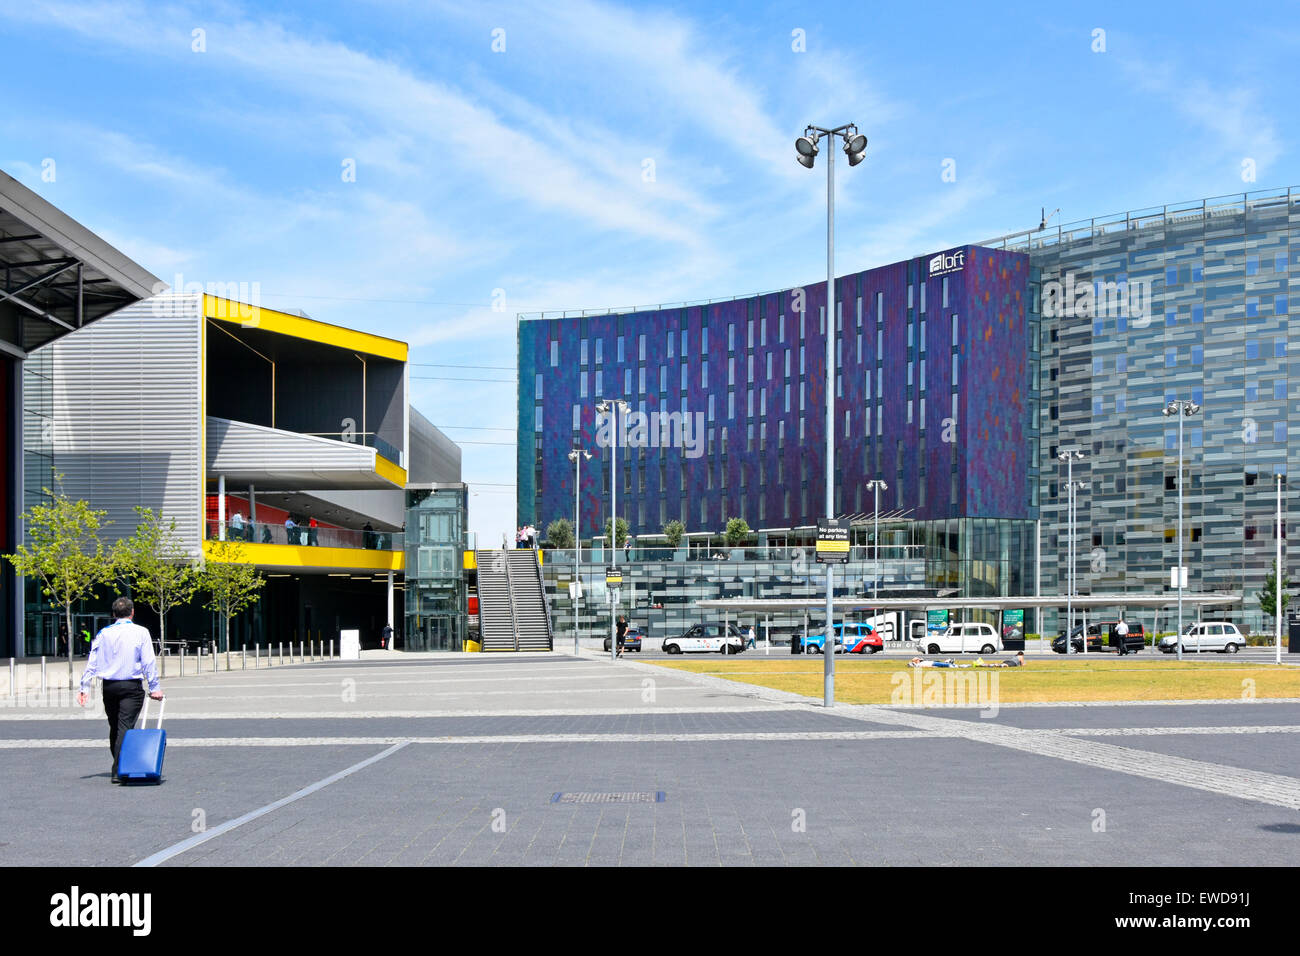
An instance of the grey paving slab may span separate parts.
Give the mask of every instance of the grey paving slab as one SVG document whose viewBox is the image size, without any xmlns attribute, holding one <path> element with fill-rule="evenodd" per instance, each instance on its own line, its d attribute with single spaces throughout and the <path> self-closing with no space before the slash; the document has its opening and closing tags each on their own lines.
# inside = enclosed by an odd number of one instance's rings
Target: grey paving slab
<svg viewBox="0 0 1300 956">
<path fill-rule="evenodd" d="M 1276 724 L 1300 725 L 1300 703 L 1257 700 L 1251 702 L 1238 702 L 1186 704 L 1170 703 L 1139 705 L 1126 704 L 1081 706 L 1077 705 L 1020 707 L 1001 707 L 994 719 L 984 718 L 975 709 L 959 709 L 905 710 L 904 713 L 918 713 L 963 721 L 997 724 L 1026 729 L 1176 727 L 1219 726 L 1252 726 Z"/>
</svg>

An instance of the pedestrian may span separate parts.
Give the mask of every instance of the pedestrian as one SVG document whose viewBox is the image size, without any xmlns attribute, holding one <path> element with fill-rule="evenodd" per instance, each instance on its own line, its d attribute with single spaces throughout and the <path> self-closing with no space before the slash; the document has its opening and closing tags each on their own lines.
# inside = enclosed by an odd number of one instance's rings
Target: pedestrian
<svg viewBox="0 0 1300 956">
<path fill-rule="evenodd" d="M 382 630 L 381 635 L 381 648 L 393 649 L 393 627 L 387 623 Z"/>
<path fill-rule="evenodd" d="M 286 516 L 284 524 L 286 532 L 286 540 L 288 544 L 298 544 L 301 542 L 296 539 L 297 526 L 291 514 Z"/>
<path fill-rule="evenodd" d="M 1122 656 L 1127 655 L 1128 651 L 1127 644 L 1128 626 L 1121 614 L 1115 629 L 1116 640 L 1117 644 L 1117 653 Z"/>
<path fill-rule="evenodd" d="M 747 647 L 756 649 L 756 628 L 751 624 L 747 630 Z"/>
<path fill-rule="evenodd" d="M 58 628 L 58 657 L 65 657 L 69 656 L 69 652 L 68 629 L 66 621 L 60 621 Z"/>
<path fill-rule="evenodd" d="M 118 763 L 122 736 L 135 725 L 144 700 L 143 680 L 147 682 L 151 699 L 163 700 L 151 637 L 147 629 L 133 623 L 134 605 L 130 598 L 119 597 L 112 604 L 114 623 L 102 629 L 92 644 L 89 659 L 81 680 L 78 704 L 85 708 L 88 698 L 88 689 L 95 677 L 100 677 L 105 710 L 109 724 L 109 743 L 113 758 L 110 783 L 118 783 Z"/>
<path fill-rule="evenodd" d="M 516 549 L 524 548 L 525 536 L 525 526 L 518 526 L 516 534 Z"/>
<path fill-rule="evenodd" d="M 1013 667 L 1024 666 L 1025 659 L 1023 650 L 1017 652 L 1017 654 L 1006 662 L 1006 666 Z"/>
<path fill-rule="evenodd" d="M 630 556 L 633 543 L 633 538 L 629 535 L 625 540 L 624 551 L 625 561 L 630 562 Z"/>
<path fill-rule="evenodd" d="M 625 639 L 628 628 L 628 623 L 625 616 L 620 615 L 617 620 L 616 630 L 617 650 L 617 657 L 622 657 L 624 652 Z"/>
<path fill-rule="evenodd" d="M 229 523 L 230 532 L 232 540 L 243 540 L 245 536 L 245 532 L 242 514 L 236 511 L 231 516 Z"/>
<path fill-rule="evenodd" d="M 363 529 L 363 540 L 364 548 L 372 550 L 375 546 L 375 533 L 373 528 L 368 520 Z"/>
<path fill-rule="evenodd" d="M 81 645 L 77 650 L 77 657 L 84 653 L 88 658 L 92 643 L 92 635 L 88 628 L 83 627 L 80 632 L 81 641 Z"/>
</svg>

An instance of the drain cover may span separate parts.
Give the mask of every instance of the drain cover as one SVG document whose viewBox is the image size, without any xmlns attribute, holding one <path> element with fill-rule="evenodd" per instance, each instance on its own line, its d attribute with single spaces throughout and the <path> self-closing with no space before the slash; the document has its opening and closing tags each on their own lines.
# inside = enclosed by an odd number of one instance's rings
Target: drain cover
<svg viewBox="0 0 1300 956">
<path fill-rule="evenodd" d="M 580 803 L 658 803 L 665 802 L 666 796 L 664 791 L 645 791 L 641 792 L 557 792 L 553 794 L 550 803 L 556 803 L 575 804 Z"/>
</svg>

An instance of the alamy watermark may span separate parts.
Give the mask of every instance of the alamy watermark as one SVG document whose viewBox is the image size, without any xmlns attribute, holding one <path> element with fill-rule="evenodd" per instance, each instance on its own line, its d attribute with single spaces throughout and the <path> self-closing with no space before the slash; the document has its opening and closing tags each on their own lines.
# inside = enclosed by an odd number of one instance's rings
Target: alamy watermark
<svg viewBox="0 0 1300 956">
<path fill-rule="evenodd" d="M 1150 281 L 1145 279 L 1130 279 L 1118 281 L 1098 281 L 1077 279 L 1074 273 L 1066 273 L 1063 282 L 1054 278 L 1042 284 L 1041 313 L 1044 318 L 1059 318 L 1126 317 L 1136 328 L 1143 328 L 1150 324 L 1152 296 Z"/>
<path fill-rule="evenodd" d="M 705 416 L 703 412 L 647 412 L 633 411 L 623 415 L 617 431 L 619 447 L 642 448 L 681 448 L 684 457 L 692 459 L 701 457 L 704 452 L 705 428 Z M 596 414 L 596 442 L 599 447 L 609 447 L 614 444 L 615 411 L 609 411 Z"/>
</svg>

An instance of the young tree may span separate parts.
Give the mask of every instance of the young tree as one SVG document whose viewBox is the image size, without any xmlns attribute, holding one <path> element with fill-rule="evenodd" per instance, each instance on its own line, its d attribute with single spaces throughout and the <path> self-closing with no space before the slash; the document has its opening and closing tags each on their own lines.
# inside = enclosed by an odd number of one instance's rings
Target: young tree
<svg viewBox="0 0 1300 956">
<path fill-rule="evenodd" d="M 1277 580 L 1277 564 L 1274 560 L 1271 570 L 1266 577 L 1264 588 L 1256 594 L 1260 608 L 1267 617 L 1272 618 L 1277 614 L 1276 606 L 1278 589 Z M 1290 597 L 1286 590 L 1290 587 L 1290 581 L 1283 571 L 1281 587 L 1281 606 L 1283 615 L 1289 603 Z"/>
<path fill-rule="evenodd" d="M 684 526 L 680 520 L 674 519 L 664 524 L 662 530 L 669 546 L 675 549 L 680 546 L 685 530 Z"/>
<path fill-rule="evenodd" d="M 616 546 L 621 547 L 626 543 L 629 527 L 625 519 L 621 518 L 617 519 L 615 535 L 616 535 Z M 610 521 L 607 519 L 604 526 L 604 532 L 603 537 L 606 542 L 609 542 L 610 532 Z"/>
<path fill-rule="evenodd" d="M 84 599 L 96 597 L 96 588 L 113 580 L 113 565 L 99 537 L 99 530 L 108 524 L 103 518 L 108 512 L 93 510 L 85 500 L 71 500 L 61 491 L 61 475 L 55 474 L 55 482 L 60 490 L 42 489 L 51 503 L 47 505 L 34 505 L 22 516 L 31 546 L 21 542 L 13 554 L 5 555 L 19 576 L 38 580 L 43 594 L 63 609 L 68 637 L 68 659 L 69 687 L 73 686 L 72 658 L 75 639 L 72 616 L 73 605 Z"/>
<path fill-rule="evenodd" d="M 223 643 L 225 648 L 229 649 L 229 626 L 233 617 L 259 600 L 258 590 L 266 583 L 255 567 L 243 562 L 243 547 L 235 541 L 210 542 L 211 549 L 199 574 L 200 588 L 209 594 L 205 607 L 221 616 L 223 623 Z"/>
<path fill-rule="evenodd" d="M 168 611 L 189 601 L 199 586 L 199 574 L 177 533 L 174 517 L 164 524 L 162 513 L 138 505 L 135 509 L 141 520 L 131 537 L 119 541 L 113 556 L 120 575 L 130 580 L 138 599 L 152 608 L 159 616 L 159 641 L 166 640 L 165 620 Z"/>
<path fill-rule="evenodd" d="M 551 522 L 546 529 L 546 538 L 552 548 L 564 550 L 574 547 L 574 534 L 572 524 L 565 518 L 559 518 Z"/>
<path fill-rule="evenodd" d="M 734 547 L 743 543 L 750 533 L 751 530 L 745 520 L 740 518 L 733 518 L 728 520 L 724 532 L 725 540 L 729 546 Z"/>
</svg>

